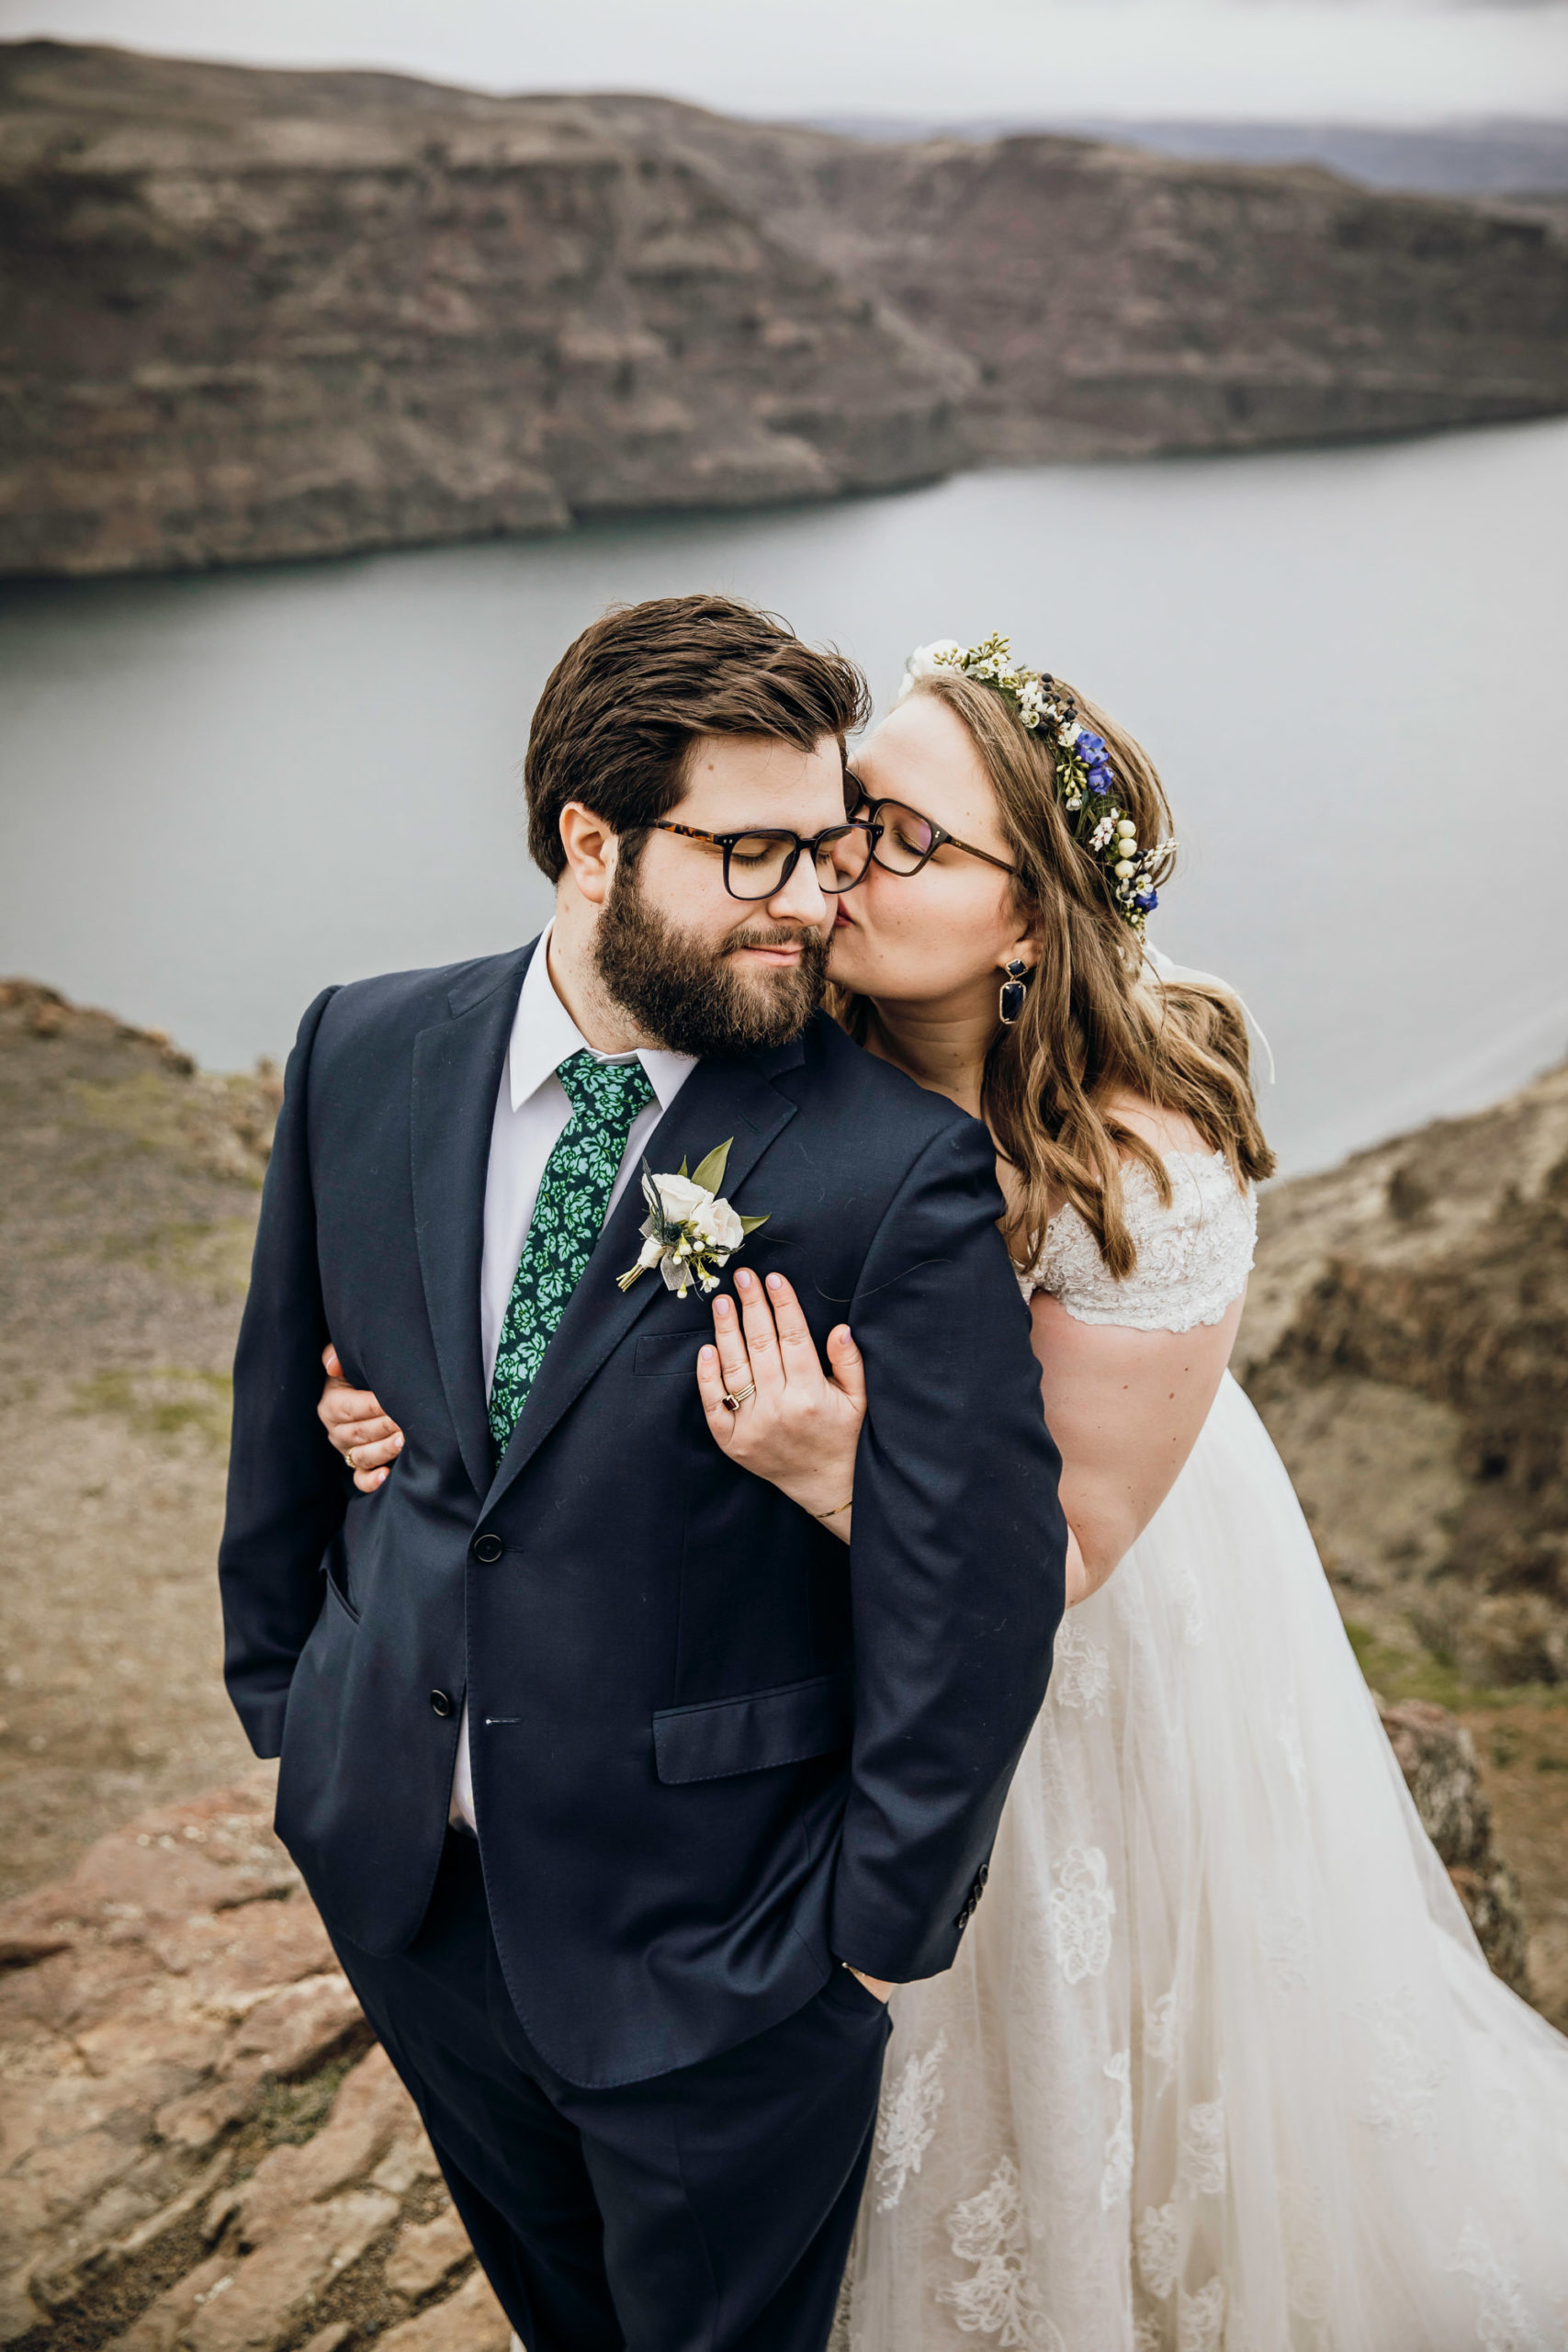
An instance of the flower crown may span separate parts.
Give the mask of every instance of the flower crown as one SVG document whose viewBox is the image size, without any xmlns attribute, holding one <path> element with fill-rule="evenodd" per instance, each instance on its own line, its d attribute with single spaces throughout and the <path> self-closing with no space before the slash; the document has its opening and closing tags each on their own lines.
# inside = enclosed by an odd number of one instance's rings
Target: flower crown
<svg viewBox="0 0 1568 2352">
<path fill-rule="evenodd" d="M 1028 732 L 1047 727 L 1056 747 L 1055 764 L 1057 794 L 1064 808 L 1074 820 L 1074 836 L 1099 863 L 1116 911 L 1140 938 L 1158 901 L 1154 875 L 1177 844 L 1168 840 L 1140 850 L 1136 826 L 1117 797 L 1117 781 L 1104 738 L 1080 724 L 1075 695 L 1049 675 L 1014 664 L 1009 638 L 994 632 L 981 645 L 964 649 L 953 639 L 932 641 L 909 656 L 899 699 L 919 680 L 951 671 L 989 686 L 1007 702 Z"/>
</svg>

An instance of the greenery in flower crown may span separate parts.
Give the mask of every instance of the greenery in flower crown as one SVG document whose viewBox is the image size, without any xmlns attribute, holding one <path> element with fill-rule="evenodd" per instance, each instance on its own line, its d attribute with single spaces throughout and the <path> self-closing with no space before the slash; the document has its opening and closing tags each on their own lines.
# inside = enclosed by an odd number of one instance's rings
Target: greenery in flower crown
<svg viewBox="0 0 1568 2352">
<path fill-rule="evenodd" d="M 1099 863 L 1116 910 L 1136 935 L 1144 935 L 1147 918 L 1158 902 L 1153 876 L 1176 844 L 1168 841 L 1139 848 L 1135 824 L 1119 798 L 1116 777 L 1105 739 L 1080 723 L 1075 695 L 1053 677 L 1013 663 L 1009 637 L 994 632 L 979 645 L 964 649 L 954 640 L 939 640 L 916 650 L 908 662 L 904 692 L 921 678 L 953 671 L 990 687 L 1007 702 L 1027 731 L 1046 730 L 1055 748 L 1055 768 L 1058 798 L 1074 823 L 1075 837 Z"/>
</svg>

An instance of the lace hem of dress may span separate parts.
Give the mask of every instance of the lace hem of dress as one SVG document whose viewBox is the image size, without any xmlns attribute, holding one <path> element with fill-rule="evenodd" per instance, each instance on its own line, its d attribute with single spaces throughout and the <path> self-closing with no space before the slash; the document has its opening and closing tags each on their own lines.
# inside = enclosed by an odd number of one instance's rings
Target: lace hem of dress
<svg viewBox="0 0 1568 2352">
<path fill-rule="evenodd" d="M 1133 1272 L 1120 1283 L 1109 1273 L 1089 1227 L 1070 1204 L 1052 1220 L 1038 1261 L 1020 1281 L 1026 1298 L 1040 1288 L 1057 1299 L 1075 1319 L 1088 1324 L 1179 1332 L 1219 1322 L 1245 1289 L 1255 1254 L 1257 1215 L 1253 1188 L 1239 1191 L 1223 1153 L 1166 1155 L 1173 1198 L 1168 1207 L 1161 1204 L 1153 1177 L 1141 1163 L 1131 1161 L 1123 1172 L 1126 1221 L 1138 1255 Z"/>
</svg>

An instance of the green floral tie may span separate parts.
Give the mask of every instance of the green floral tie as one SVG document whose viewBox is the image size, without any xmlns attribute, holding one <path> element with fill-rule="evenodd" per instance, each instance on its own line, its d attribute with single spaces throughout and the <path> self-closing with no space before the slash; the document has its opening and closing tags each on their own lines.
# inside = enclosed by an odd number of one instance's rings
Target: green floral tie
<svg viewBox="0 0 1568 2352">
<path fill-rule="evenodd" d="M 551 1150 L 544 1173 L 500 1337 L 489 1408 L 489 1423 L 498 1454 L 504 1453 L 544 1357 L 544 1353 L 589 1262 L 637 1115 L 656 1098 L 640 1061 L 604 1064 L 582 1049 L 559 1065 L 558 1075 L 571 1104 L 571 1116 Z"/>
</svg>

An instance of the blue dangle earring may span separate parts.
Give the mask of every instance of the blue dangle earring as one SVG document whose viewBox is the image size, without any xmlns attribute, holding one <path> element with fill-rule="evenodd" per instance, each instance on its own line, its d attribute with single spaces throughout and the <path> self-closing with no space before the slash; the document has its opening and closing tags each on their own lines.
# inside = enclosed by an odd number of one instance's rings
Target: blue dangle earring
<svg viewBox="0 0 1568 2352">
<path fill-rule="evenodd" d="M 1002 1025 L 1013 1025 L 1019 1019 L 1024 1007 L 1027 987 L 1028 965 L 1021 959 L 1013 959 L 1004 967 L 1006 976 L 998 993 L 998 1017 Z"/>
</svg>

